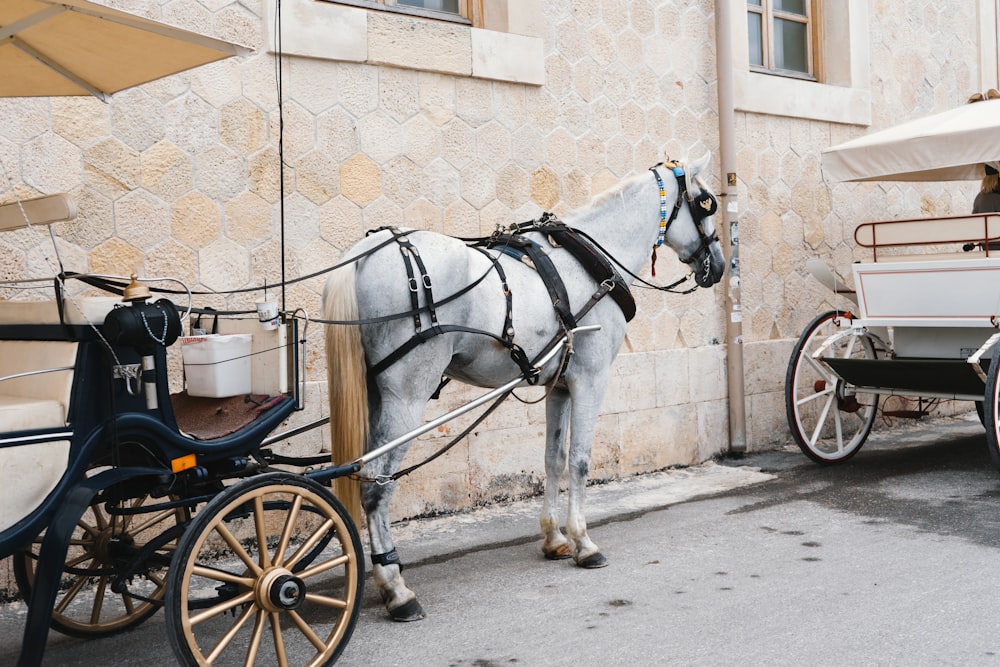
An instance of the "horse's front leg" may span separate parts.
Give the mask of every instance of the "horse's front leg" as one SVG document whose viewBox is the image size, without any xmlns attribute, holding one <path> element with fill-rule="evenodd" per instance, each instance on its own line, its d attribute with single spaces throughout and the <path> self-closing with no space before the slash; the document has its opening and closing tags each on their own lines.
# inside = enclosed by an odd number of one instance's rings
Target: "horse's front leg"
<svg viewBox="0 0 1000 667">
<path fill-rule="evenodd" d="M 386 484 L 365 483 L 362 490 L 362 501 L 366 516 L 372 555 L 372 576 L 390 617 L 394 620 L 403 622 L 421 620 L 426 616 L 414 592 L 408 588 L 401 573 L 402 565 L 391 538 L 389 522 L 389 503 L 397 483 L 393 481 Z"/>
<path fill-rule="evenodd" d="M 582 387 L 582 391 L 571 392 L 571 428 L 568 467 L 569 472 L 568 503 L 566 526 L 567 536 L 574 546 L 573 557 L 578 566 L 592 569 L 606 566 L 608 561 L 588 535 L 585 516 L 584 503 L 589 472 L 593 439 L 600 407 L 606 386 L 606 378 L 594 378 L 594 382 L 588 386 Z"/>
<path fill-rule="evenodd" d="M 561 481 L 565 473 L 566 465 L 565 441 L 569 424 L 570 404 L 568 390 L 561 388 L 553 388 L 546 400 L 546 414 L 545 485 L 543 507 L 540 519 L 540 526 L 543 539 L 542 550 L 544 557 L 551 560 L 564 559 L 572 556 L 572 546 L 562 532 L 558 522 L 558 499 Z"/>
</svg>

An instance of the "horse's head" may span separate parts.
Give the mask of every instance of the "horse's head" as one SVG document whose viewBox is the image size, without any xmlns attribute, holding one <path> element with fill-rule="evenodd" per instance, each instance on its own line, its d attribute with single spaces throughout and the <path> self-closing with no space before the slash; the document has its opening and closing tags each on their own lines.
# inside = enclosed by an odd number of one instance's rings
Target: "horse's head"
<svg viewBox="0 0 1000 667">
<path fill-rule="evenodd" d="M 671 173 L 675 178 L 678 189 L 673 220 L 669 223 L 663 240 L 676 252 L 681 261 L 690 267 L 699 286 L 710 287 L 721 280 L 725 267 L 725 262 L 712 218 L 717 208 L 717 202 L 696 176 L 706 168 L 711 155 L 707 153 L 689 165 L 677 165 Z M 671 164 L 660 170 L 671 171 Z M 659 178 L 671 178 L 665 172 Z M 668 210 L 671 204 L 667 201 Z"/>
</svg>

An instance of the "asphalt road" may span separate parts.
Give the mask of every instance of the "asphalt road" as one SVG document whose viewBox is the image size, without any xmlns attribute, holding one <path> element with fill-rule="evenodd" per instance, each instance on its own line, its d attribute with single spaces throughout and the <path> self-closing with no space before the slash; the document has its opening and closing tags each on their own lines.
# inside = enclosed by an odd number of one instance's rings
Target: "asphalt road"
<svg viewBox="0 0 1000 667">
<path fill-rule="evenodd" d="M 457 516 L 410 522 L 397 530 L 400 553 L 408 564 L 406 575 L 429 615 L 420 623 L 396 624 L 385 617 L 373 586 L 367 587 L 360 622 L 338 665 L 499 666 L 520 665 L 1000 665 L 1000 596 L 993 574 L 1000 565 L 1000 475 L 988 462 L 982 429 L 974 415 L 875 434 L 851 463 L 819 468 L 792 449 L 593 487 L 588 497 L 591 534 L 612 563 L 604 570 L 582 570 L 567 562 L 544 561 L 536 538 L 537 500 Z M 51 634 L 46 659 L 48 665 L 160 665 L 174 662 L 161 613 L 132 632 L 90 643 Z M 0 608 L 0 664 L 12 664 L 19 650 L 23 604 Z"/>
</svg>

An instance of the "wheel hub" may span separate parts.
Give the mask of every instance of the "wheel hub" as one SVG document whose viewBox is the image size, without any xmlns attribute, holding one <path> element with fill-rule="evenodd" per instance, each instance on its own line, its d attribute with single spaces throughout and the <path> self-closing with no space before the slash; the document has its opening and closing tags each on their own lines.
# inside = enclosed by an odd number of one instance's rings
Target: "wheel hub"
<svg viewBox="0 0 1000 667">
<path fill-rule="evenodd" d="M 299 607 L 305 599 L 306 593 L 305 583 L 285 568 L 272 568 L 261 576 L 256 587 L 256 596 L 259 605 L 270 612 L 290 611 Z"/>
</svg>

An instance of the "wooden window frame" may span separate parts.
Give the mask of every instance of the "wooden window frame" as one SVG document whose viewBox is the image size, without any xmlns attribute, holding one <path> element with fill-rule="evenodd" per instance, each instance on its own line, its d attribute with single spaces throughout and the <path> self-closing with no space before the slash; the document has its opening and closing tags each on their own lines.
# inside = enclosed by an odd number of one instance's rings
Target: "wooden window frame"
<svg viewBox="0 0 1000 667">
<path fill-rule="evenodd" d="M 483 0 L 459 0 L 459 14 L 396 4 L 396 0 L 326 0 L 331 2 L 359 7 L 372 10 L 389 12 L 413 16 L 427 19 L 458 23 L 475 27 L 482 27 L 484 14 L 483 9 Z"/>
<path fill-rule="evenodd" d="M 819 54 L 821 50 L 817 48 L 821 38 L 819 32 L 822 22 L 818 14 L 820 3 L 815 0 L 806 0 L 805 4 L 806 16 L 773 9 L 774 0 L 760 0 L 760 5 L 746 4 L 748 14 L 754 14 L 761 17 L 761 39 L 763 47 L 763 65 L 749 65 L 752 71 L 815 81 L 819 80 L 817 74 L 820 70 Z M 776 19 L 791 21 L 806 25 L 806 59 L 808 72 L 779 68 L 775 64 L 773 26 Z"/>
</svg>

